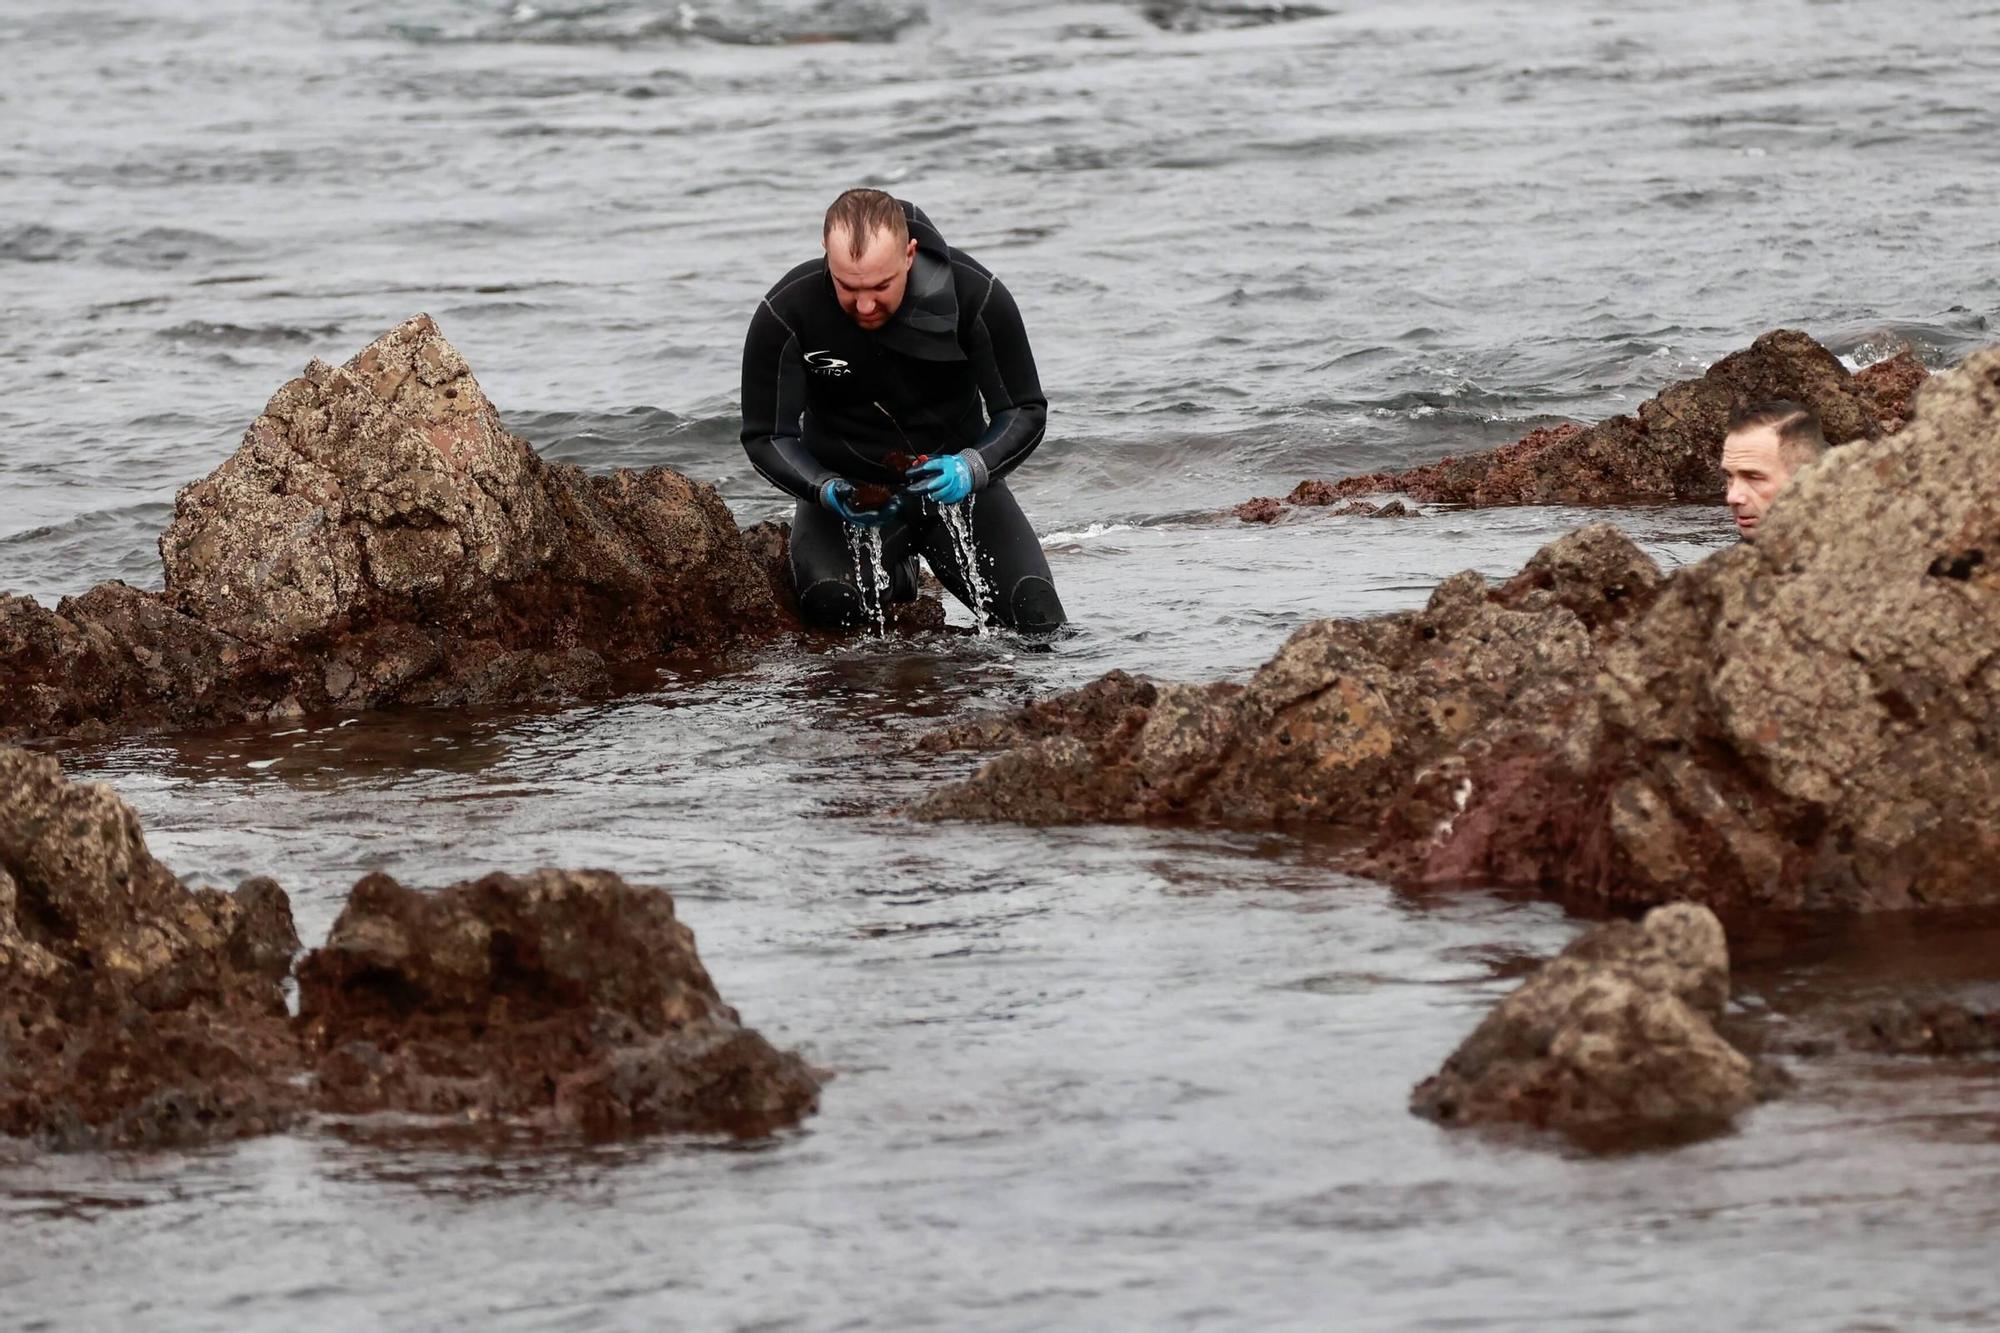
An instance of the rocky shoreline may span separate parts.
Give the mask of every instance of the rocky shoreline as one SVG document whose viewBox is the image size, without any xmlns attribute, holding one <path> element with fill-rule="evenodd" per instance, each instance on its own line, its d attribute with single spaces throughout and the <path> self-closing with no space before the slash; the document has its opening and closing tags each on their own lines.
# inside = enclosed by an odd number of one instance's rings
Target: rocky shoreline
<svg viewBox="0 0 2000 1333">
<path fill-rule="evenodd" d="M 1345 869 L 1400 884 L 1524 887 L 1594 911 L 1655 911 L 1591 930 L 1506 999 L 1412 1100 L 1439 1124 L 1521 1123 L 1601 1146 L 1712 1133 L 1784 1082 L 1720 1033 L 1729 969 L 1722 919 L 1758 911 L 1911 912 L 1999 904 L 2000 609 L 1989 557 L 2000 531 L 2000 347 L 1932 379 L 1904 358 L 1852 377 L 1817 343 L 1782 330 L 1614 423 L 1542 434 L 1487 456 L 1337 483 L 1317 505 L 1387 488 L 1459 504 L 1706 498 L 1729 400 L 1784 394 L 1814 403 L 1843 447 L 1799 477 L 1751 544 L 1667 573 L 1609 524 L 1579 528 L 1497 584 L 1469 571 L 1443 581 L 1420 611 L 1305 625 L 1247 682 L 1169 683 L 1115 671 L 1081 689 L 935 732 L 919 748 L 992 752 L 979 770 L 923 799 L 916 817 L 1047 823 L 1158 821 L 1338 831 Z M 685 1130 L 758 1137 L 814 1110 L 819 1076 L 742 1025 L 708 978 L 669 896 L 602 872 L 540 871 L 415 892 L 380 874 L 358 882 L 325 944 L 302 958 L 284 892 L 270 880 L 188 891 L 147 852 L 136 818 L 107 788 L 66 783 L 54 760 L 0 747 L 0 1130 L 58 1148 L 156 1147 L 279 1132 L 306 1116 L 409 1115 L 595 1137 Z M 456 352 L 419 316 L 336 370 L 317 362 L 276 396 L 230 461 L 177 497 L 160 594 L 107 583 L 48 612 L 26 597 L 0 598 L 0 738 L 68 736 L 392 704 L 489 702 L 602 692 L 619 664 L 795 633 L 782 524 L 739 531 L 714 490 L 663 469 L 598 477 L 545 463 L 504 428 Z M 1868 1015 L 1844 1039 L 1865 1050 L 1963 1054 L 2000 1046 L 1991 1013 L 1945 1000 Z M 898 614 L 909 628 L 942 623 L 934 598 Z"/>
</svg>

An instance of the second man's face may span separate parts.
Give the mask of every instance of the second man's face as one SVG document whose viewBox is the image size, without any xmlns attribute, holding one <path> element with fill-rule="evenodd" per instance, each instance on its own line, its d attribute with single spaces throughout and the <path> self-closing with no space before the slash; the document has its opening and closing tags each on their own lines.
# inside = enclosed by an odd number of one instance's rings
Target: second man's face
<svg viewBox="0 0 2000 1333">
<path fill-rule="evenodd" d="M 876 230 L 858 259 L 853 255 L 848 231 L 838 228 L 827 236 L 825 245 L 829 271 L 841 309 L 864 329 L 879 329 L 899 308 L 906 290 L 908 274 L 917 249 L 914 239 L 900 246 L 889 231 Z"/>
<path fill-rule="evenodd" d="M 1794 470 L 1784 461 L 1777 429 L 1760 425 L 1735 432 L 1726 436 L 1721 455 L 1721 467 L 1726 484 L 1725 500 L 1733 514 L 1741 537 L 1751 540 L 1774 499 L 1790 481 Z"/>
</svg>

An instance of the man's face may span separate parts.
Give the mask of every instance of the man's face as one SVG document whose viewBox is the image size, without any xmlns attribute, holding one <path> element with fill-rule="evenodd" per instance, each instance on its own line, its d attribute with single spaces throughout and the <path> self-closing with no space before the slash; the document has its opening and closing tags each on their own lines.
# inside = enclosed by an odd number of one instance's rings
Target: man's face
<svg viewBox="0 0 2000 1333">
<path fill-rule="evenodd" d="M 840 307 L 864 329 L 879 329 L 898 309 L 906 291 L 908 274 L 918 248 L 914 239 L 899 247 L 889 230 L 876 229 L 858 260 L 852 253 L 849 232 L 838 227 L 825 237 L 828 266 Z"/>
<path fill-rule="evenodd" d="M 1757 426 L 1743 429 L 1726 436 L 1721 455 L 1721 466 L 1726 482 L 1726 502 L 1733 512 L 1740 536 L 1751 541 L 1772 502 L 1791 480 L 1794 469 L 1784 461 L 1778 431 L 1772 426 Z"/>
</svg>

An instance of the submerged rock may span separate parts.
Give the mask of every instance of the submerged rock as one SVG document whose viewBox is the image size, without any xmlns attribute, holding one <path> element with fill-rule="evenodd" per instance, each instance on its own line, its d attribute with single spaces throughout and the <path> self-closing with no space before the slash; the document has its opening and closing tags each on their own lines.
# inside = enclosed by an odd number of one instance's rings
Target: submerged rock
<svg viewBox="0 0 2000 1333">
<path fill-rule="evenodd" d="M 1617 921 L 1590 929 L 1508 995 L 1432 1076 L 1413 1090 L 1411 1110 L 1446 1126 L 1515 1124 L 1561 1132 L 1597 1148 L 1686 1139 L 1721 1130 L 1758 1099 L 1759 1077 L 1751 1060 L 1721 1037 L 1713 1026 L 1728 999 L 1728 957 L 1723 927 L 1707 908 L 1678 904 L 1652 910 L 1641 925 Z"/>
<path fill-rule="evenodd" d="M 1715 503 L 1723 498 L 1718 460 L 1729 414 L 1736 404 L 1779 398 L 1804 402 L 1820 415 L 1829 443 L 1842 444 L 1897 428 L 1907 416 L 1908 397 L 1927 373 L 1908 351 L 1854 376 L 1810 336 L 1794 330 L 1775 330 L 1760 337 L 1748 348 L 1721 359 L 1698 379 L 1673 383 L 1630 416 L 1618 416 L 1590 427 L 1567 424 L 1535 430 L 1512 445 L 1401 471 L 1364 474 L 1336 481 L 1304 480 L 1282 502 L 1293 506 L 1327 506 L 1384 491 L 1402 491 L 1418 501 L 1484 506 L 1523 504 L 1598 505 L 1655 502 Z M 1260 497 L 1236 510 L 1245 521 L 1273 522 L 1282 512 L 1278 501 Z"/>
<path fill-rule="evenodd" d="M 19 685 L 0 694 L 0 737 L 181 724 L 399 703 L 462 704 L 601 693 L 613 666 L 685 648 L 709 648 L 793 626 L 715 489 L 663 468 L 598 476 L 542 460 L 526 442 L 508 433 L 460 355 L 423 315 L 386 333 L 338 370 L 318 361 L 276 393 L 229 461 L 176 497 L 175 516 L 160 540 L 167 587 L 157 595 L 110 583 L 48 611 L 26 597 L 0 597 L 0 674 Z"/>
<path fill-rule="evenodd" d="M 1849 1028 L 1851 1043 L 1867 1050 L 1902 1055 L 1960 1056 L 2000 1052 L 2000 1009 L 1974 1007 L 1958 1000 L 1940 999 L 1904 999 L 1880 1002 L 1854 1018 Z"/>
<path fill-rule="evenodd" d="M 1233 511 L 1236 517 L 1245 522 L 1272 524 L 1284 521 L 1289 512 L 1288 505 L 1316 502 L 1297 499 L 1300 494 L 1318 494 L 1305 488 L 1326 485 L 1322 483 L 1303 483 L 1288 502 L 1269 497 L 1259 497 L 1241 504 Z M 1336 517 L 1421 517 L 1423 512 L 1397 499 L 1378 504 L 1352 498 L 1332 510 Z M 1339 496 L 1331 496 L 1325 503 L 1332 504 L 1340 500 Z"/>
<path fill-rule="evenodd" d="M 280 988 L 298 944 L 284 892 L 268 880 L 252 879 L 230 894 L 207 888 L 189 892 L 147 849 L 136 816 L 104 785 L 69 783 L 53 759 L 0 746 L 0 1132 L 64 1149 L 172 1146 L 271 1132 L 291 1122 L 303 1100 L 288 1078 L 300 1067 Z"/>
<path fill-rule="evenodd" d="M 632 886 L 610 873 L 543 871 L 528 876 L 492 875 L 433 893 L 415 892 L 378 873 L 360 880 L 324 945 L 299 967 L 300 1023 L 313 1056 L 319 1105 L 345 1114 L 396 1111 L 486 1121 L 504 1119 L 601 1136 L 670 1130 L 758 1136 L 795 1123 L 815 1108 L 819 1081 L 797 1055 L 775 1050 L 722 1002 L 666 892 Z"/>
</svg>

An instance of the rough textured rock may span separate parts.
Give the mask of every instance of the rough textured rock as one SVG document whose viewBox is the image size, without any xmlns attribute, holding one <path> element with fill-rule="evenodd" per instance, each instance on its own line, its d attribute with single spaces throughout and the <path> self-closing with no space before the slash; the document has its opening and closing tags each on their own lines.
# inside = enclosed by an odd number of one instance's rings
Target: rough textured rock
<svg viewBox="0 0 2000 1333">
<path fill-rule="evenodd" d="M 1256 497 L 1236 507 L 1233 512 L 1238 519 L 1245 522 L 1265 524 L 1277 523 L 1285 516 L 1286 508 L 1285 503 L 1273 497 Z"/>
<path fill-rule="evenodd" d="M 728 635 L 739 625 L 775 627 L 778 617 L 717 493 L 664 469 L 589 478 L 576 468 L 545 463 L 526 442 L 508 433 L 463 360 L 426 316 L 418 316 L 379 338 L 339 370 L 317 361 L 273 397 L 234 455 L 209 477 L 182 489 L 161 544 L 169 603 L 204 624 L 245 641 L 282 644 L 349 636 L 381 623 L 417 624 L 433 635 L 539 651 L 582 643 L 615 658 Z"/>
<path fill-rule="evenodd" d="M 1904 999 L 1877 1004 L 1855 1017 L 1849 1026 L 1850 1041 L 1863 1049 L 1899 1055 L 1962 1056 L 2000 1051 L 2000 1010 L 1974 1008 L 1960 1001 Z"/>
<path fill-rule="evenodd" d="M 104 785 L 68 783 L 54 760 L 0 746 L 0 1133 L 63 1149 L 175 1146 L 275 1132 L 307 1110 L 423 1112 L 515 1120 L 607 1137 L 675 1129 L 754 1136 L 794 1123 L 816 1105 L 817 1077 L 795 1055 L 775 1051 L 720 1000 L 668 895 L 598 872 L 495 875 L 432 895 L 412 892 L 377 874 L 360 882 L 326 944 L 300 967 L 301 1018 L 288 1017 L 281 991 L 299 944 L 285 893 L 270 879 L 250 878 L 233 892 L 186 888 L 148 852 L 135 815 Z"/>
<path fill-rule="evenodd" d="M 1038 823 L 1189 818 L 1239 825 L 1302 821 L 1372 832 L 1385 804 L 1408 789 L 1419 770 L 1497 716 L 1576 689 L 1608 637 L 1619 633 L 1660 584 L 1659 570 L 1616 529 L 1596 524 L 1550 546 L 1515 579 L 1495 589 L 1470 572 L 1441 583 L 1424 610 L 1363 621 L 1322 621 L 1303 627 L 1245 686 L 1156 684 L 1115 672 L 1077 692 L 1032 705 L 1009 718 L 976 721 L 929 740 L 930 748 L 1013 748 L 965 780 L 930 795 L 915 812 L 926 818 L 1014 819 Z"/>
<path fill-rule="evenodd" d="M 1602 505 L 1641 502 L 1720 502 L 1722 489 L 1717 465 L 1728 416 L 1736 404 L 1775 398 L 1803 401 L 1820 413 L 1829 441 L 1838 445 L 1897 428 L 1906 417 L 1909 394 L 1927 373 L 1908 351 L 1853 376 L 1826 350 L 1802 332 L 1777 329 L 1758 338 L 1750 348 L 1723 358 L 1698 379 L 1674 383 L 1629 416 L 1618 416 L 1587 428 L 1568 424 L 1536 430 L 1513 444 L 1395 473 L 1370 473 L 1336 481 L 1304 480 L 1283 502 L 1295 506 L 1325 506 L 1384 491 L 1401 491 L 1420 501 L 1471 505 L 1546 504 Z M 1247 521 L 1273 522 L 1282 511 L 1275 500 L 1250 500 L 1236 512 Z"/>
<path fill-rule="evenodd" d="M 298 1091 L 286 1080 L 299 1067 L 280 988 L 297 943 L 285 895 L 269 880 L 249 880 L 232 894 L 206 888 L 190 892 L 148 852 L 134 813 L 105 786 L 70 784 L 50 758 L 0 746 L 0 1132 L 63 1148 L 169 1146 L 273 1131 L 289 1122 L 301 1106 Z"/>
<path fill-rule="evenodd" d="M 1929 377 L 1930 373 L 1916 358 L 1912 350 L 1906 347 L 1893 356 L 1864 368 L 1855 374 L 1855 386 L 1871 400 L 1873 413 L 1886 429 L 1899 429 L 1910 417 L 1915 393 Z"/>
<path fill-rule="evenodd" d="M 1419 1084 L 1412 1095 L 1412 1111 L 1448 1126 L 1515 1124 L 1561 1132 L 1597 1148 L 1682 1139 L 1722 1129 L 1757 1100 L 1759 1081 L 1752 1061 L 1722 1038 L 1713 1026 L 1728 998 L 1728 956 L 1722 924 L 1705 908 L 1678 903 L 1651 911 L 1641 925 L 1615 921 L 1589 930 L 1504 999 L 1446 1061 L 1439 1073 Z"/>
<path fill-rule="evenodd" d="M 1401 877 L 1531 884 L 1603 900 L 1648 902 L 1692 893 L 1715 905 L 1818 910 L 1907 909 L 2000 901 L 2000 561 L 2000 349 L 1988 349 L 1924 386 L 1912 422 L 1893 437 L 1840 450 L 1800 475 L 1772 511 L 1758 538 L 1677 573 L 1604 655 L 1590 688 L 1555 710 L 1522 714 L 1462 759 L 1462 810 Z"/>
<path fill-rule="evenodd" d="M 359 881 L 328 939 L 299 966 L 300 1024 L 314 1058 L 318 1101 L 329 1110 L 353 1113 L 399 1111 L 485 1121 L 504 1119 L 604 1136 L 668 1130 L 760 1135 L 795 1122 L 815 1107 L 818 1081 L 797 1055 L 776 1051 L 722 1003 L 666 893 L 628 885 L 610 873 L 543 871 L 527 876 L 492 875 L 433 893 L 414 892 L 377 873 Z"/>
<path fill-rule="evenodd" d="M 1306 488 L 1325 485 L 1325 483 L 1302 483 L 1289 502 L 1269 497 L 1259 497 L 1241 504 L 1233 511 L 1236 517 L 1245 522 L 1272 524 L 1284 521 L 1291 514 L 1291 506 L 1311 502 L 1297 500 L 1298 494 L 1311 494 Z M 1332 511 L 1338 517 L 1419 517 L 1422 512 L 1398 500 L 1392 500 L 1379 504 L 1358 500 L 1347 500 Z M 1326 502 L 1332 504 L 1339 497 L 1332 497 Z"/>
<path fill-rule="evenodd" d="M 920 805 L 920 815 L 1048 821 L 1185 817 L 1243 825 L 1310 819 L 1372 835 L 1353 868 L 1408 884 L 1518 884 L 1593 903 L 1648 905 L 1690 896 L 1719 909 L 1902 910 L 2000 902 L 2000 547 L 2000 347 L 1926 382 L 1902 431 L 1842 448 L 1801 474 L 1773 508 L 1759 537 L 1665 578 L 1611 529 L 1585 529 L 1546 549 L 1498 589 L 1462 573 L 1440 585 L 1425 611 L 1362 622 L 1323 622 L 1304 628 L 1245 686 L 1163 686 L 1114 714 L 1058 704 L 1041 711 L 1065 722 L 1055 733 L 1020 724 L 987 728 L 987 741 L 1016 747 Z"/>
<path fill-rule="evenodd" d="M 273 397 L 230 460 L 177 496 L 174 519 L 160 539 L 167 589 L 157 596 L 110 583 L 48 611 L 26 597 L 0 597 L 0 672 L 20 686 L 0 693 L 0 737 L 167 725 L 399 703 L 466 703 L 601 693 L 615 664 L 772 633 L 792 625 L 714 488 L 663 469 L 596 476 L 544 460 L 507 430 L 462 359 L 424 315 L 389 331 L 338 370 L 317 360 Z"/>
</svg>

